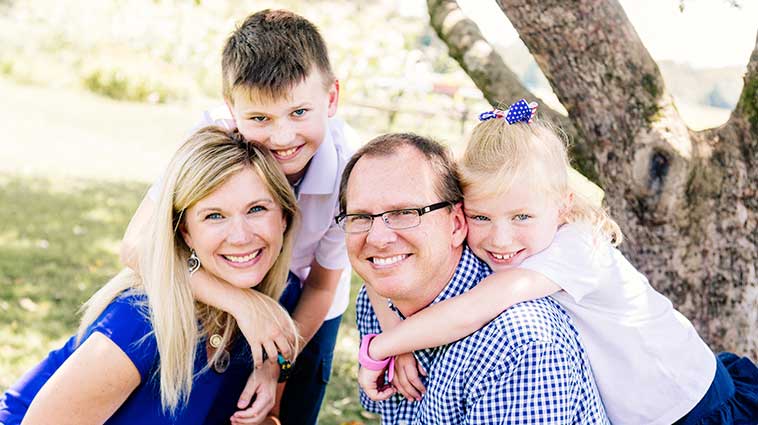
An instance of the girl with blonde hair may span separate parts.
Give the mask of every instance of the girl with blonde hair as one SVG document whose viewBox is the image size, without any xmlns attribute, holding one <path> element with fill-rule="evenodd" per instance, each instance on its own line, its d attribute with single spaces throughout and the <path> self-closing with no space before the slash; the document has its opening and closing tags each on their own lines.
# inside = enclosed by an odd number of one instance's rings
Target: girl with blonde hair
<svg viewBox="0 0 758 425">
<path fill-rule="evenodd" d="M 67 424 L 107 423 L 112 424 L 153 423 L 203 424 L 225 422 L 259 424 L 272 404 L 281 365 L 287 367 L 287 361 L 267 362 L 253 374 L 250 349 L 231 314 L 194 300 L 188 277 L 200 267 L 221 282 L 249 290 L 250 307 L 259 308 L 259 316 L 276 322 L 289 333 L 290 352 L 298 352 L 295 325 L 277 302 L 286 281 L 293 238 L 298 219 L 296 200 L 288 182 L 267 150 L 246 141 L 237 133 L 207 126 L 190 136 L 173 157 L 139 257 L 140 275 L 125 268 L 86 302 L 79 330 L 61 349 L 56 350 L 6 392 L 0 402 L 0 422 L 6 425 L 46 423 Z M 258 397 L 251 407 L 235 405 L 249 377 Z"/>
<path fill-rule="evenodd" d="M 362 365 L 358 381 L 371 399 L 382 400 L 394 395 L 396 388 L 384 385 L 384 370 L 372 370 L 400 354 L 450 343 L 474 332 L 516 303 L 549 295 L 569 313 L 585 347 L 607 415 L 613 424 L 729 423 L 758 424 L 758 370 L 749 359 L 725 352 L 715 357 L 688 320 L 672 307 L 671 301 L 653 289 L 646 278 L 633 267 L 616 247 L 622 240 L 620 228 L 603 209 L 582 197 L 572 186 L 566 145 L 555 128 L 544 122 L 531 122 L 536 105 L 521 100 L 505 111 L 496 110 L 480 114 L 480 122 L 473 131 L 460 164 L 464 198 L 464 211 L 468 227 L 467 246 L 495 272 L 467 293 L 429 307 L 371 339 L 361 348 Z M 423 391 L 423 382 L 414 384 Z M 542 359 L 521 359 L 538 362 Z M 442 333 L 440 323 L 446 324 Z"/>
</svg>

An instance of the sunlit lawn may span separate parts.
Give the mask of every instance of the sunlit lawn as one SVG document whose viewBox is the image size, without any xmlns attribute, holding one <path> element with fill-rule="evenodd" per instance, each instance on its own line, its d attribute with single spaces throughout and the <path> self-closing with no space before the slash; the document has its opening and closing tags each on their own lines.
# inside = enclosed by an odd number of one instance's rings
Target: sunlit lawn
<svg viewBox="0 0 758 425">
<path fill-rule="evenodd" d="M 19 86 L 0 79 L 0 91 L 17 99 L 5 99 L 0 107 L 0 127 L 5 130 L 0 142 L 0 150 L 9 154 L 0 161 L 0 342 L 0 391 L 4 390 L 51 349 L 56 348 L 77 328 L 77 309 L 92 293 L 120 268 L 117 253 L 120 238 L 149 181 L 179 141 L 165 135 L 182 133 L 185 128 L 164 130 L 164 126 L 182 126 L 186 118 L 179 108 L 113 102 L 83 93 L 45 91 L 38 88 Z M 355 384 L 357 335 L 352 307 L 345 315 L 340 332 L 332 377 L 321 414 L 321 424 L 377 423 L 376 419 L 361 413 Z M 45 128 L 32 132 L 42 116 Z M 110 121 L 97 113 L 111 114 Z M 60 114 L 52 113 L 61 107 Z"/>
</svg>

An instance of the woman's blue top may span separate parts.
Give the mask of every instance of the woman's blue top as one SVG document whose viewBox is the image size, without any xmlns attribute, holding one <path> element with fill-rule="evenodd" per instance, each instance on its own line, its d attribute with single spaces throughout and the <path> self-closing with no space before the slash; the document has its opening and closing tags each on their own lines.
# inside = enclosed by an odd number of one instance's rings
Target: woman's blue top
<svg viewBox="0 0 758 425">
<path fill-rule="evenodd" d="M 106 423 L 111 424 L 205 424 L 228 423 L 230 417 L 236 410 L 236 403 L 252 370 L 252 363 L 249 347 L 243 338 L 238 338 L 230 351 L 231 362 L 227 370 L 220 374 L 211 369 L 199 374 L 207 362 L 206 345 L 205 339 L 198 344 L 195 363 L 195 376 L 188 404 L 178 409 L 173 417 L 163 412 L 161 406 L 159 377 L 156 373 L 158 364 L 158 354 L 156 342 L 148 316 L 145 295 L 120 295 L 111 303 L 87 330 L 82 340 L 87 338 L 94 332 L 99 332 L 109 338 L 127 355 L 138 370 L 141 378 L 140 384 Z M 76 349 L 75 336 L 72 336 L 62 348 L 50 352 L 47 357 L 5 392 L 0 400 L 0 424 L 11 425 L 20 423 L 33 399 L 45 383 Z"/>
</svg>

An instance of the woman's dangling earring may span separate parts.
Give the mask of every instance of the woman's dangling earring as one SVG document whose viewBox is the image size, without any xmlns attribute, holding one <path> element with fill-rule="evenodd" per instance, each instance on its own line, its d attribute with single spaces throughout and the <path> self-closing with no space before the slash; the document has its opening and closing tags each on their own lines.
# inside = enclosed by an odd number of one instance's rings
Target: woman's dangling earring
<svg viewBox="0 0 758 425">
<path fill-rule="evenodd" d="M 187 261 L 189 274 L 190 276 L 192 275 L 200 268 L 201 264 L 199 259 L 194 249 L 191 249 L 191 254 Z"/>
</svg>

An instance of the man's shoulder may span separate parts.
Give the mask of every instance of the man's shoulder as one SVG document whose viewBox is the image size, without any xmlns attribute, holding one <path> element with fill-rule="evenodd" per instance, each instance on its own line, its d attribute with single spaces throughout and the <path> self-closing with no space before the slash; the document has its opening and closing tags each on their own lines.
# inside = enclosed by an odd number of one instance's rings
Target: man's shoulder
<svg viewBox="0 0 758 425">
<path fill-rule="evenodd" d="M 508 350 L 536 343 L 568 345 L 574 348 L 577 334 L 567 313 L 554 301 L 550 297 L 519 303 L 509 308 L 479 330 L 454 345 L 463 344 L 460 348 L 473 347 L 478 351 L 483 350 L 496 349 Z"/>
</svg>

